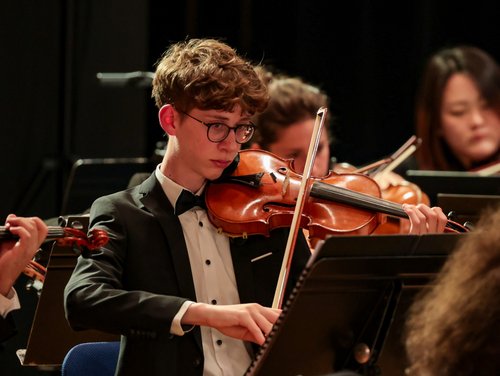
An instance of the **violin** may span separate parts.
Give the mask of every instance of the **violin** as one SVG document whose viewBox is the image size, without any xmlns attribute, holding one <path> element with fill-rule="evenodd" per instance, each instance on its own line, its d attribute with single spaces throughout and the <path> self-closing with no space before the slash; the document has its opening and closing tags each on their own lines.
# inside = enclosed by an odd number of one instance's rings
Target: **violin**
<svg viewBox="0 0 500 376">
<path fill-rule="evenodd" d="M 396 184 L 390 184 L 386 187 L 382 189 L 382 198 L 389 201 L 401 204 L 413 204 L 411 205 L 424 204 L 430 207 L 430 200 L 427 194 L 420 189 L 417 185 L 403 179 Z M 409 228 L 409 223 L 405 219 L 388 216 L 386 222 L 380 225 L 374 232 L 374 234 L 389 234 L 406 233 Z"/>
<path fill-rule="evenodd" d="M 272 229 L 280 227 L 289 227 L 294 211 L 302 176 L 293 170 L 292 160 L 285 160 L 265 150 L 241 150 L 239 164 L 231 175 L 217 180 L 208 185 L 205 198 L 209 219 L 220 231 L 232 236 L 246 236 L 254 234 L 268 235 Z M 308 195 L 300 221 L 300 227 L 308 229 L 311 237 L 324 239 L 328 235 L 333 234 L 352 235 L 356 234 L 363 235 L 371 234 L 384 219 L 383 214 L 404 218 L 409 218 L 400 204 L 384 200 L 378 184 L 371 178 L 365 175 L 356 173 L 347 173 L 339 174 L 332 171 L 326 176 L 319 178 L 311 177 L 307 183 Z M 463 232 L 468 231 L 456 222 L 448 221 L 447 226 L 449 232 Z"/>
<path fill-rule="evenodd" d="M 420 189 L 417 185 L 404 179 L 398 175 L 393 173 L 396 179 L 386 184 L 378 184 L 383 186 L 381 188 L 382 197 L 386 200 L 402 204 L 404 203 L 416 205 L 422 203 L 430 206 L 430 200 L 427 194 Z M 360 169 L 346 163 L 339 163 L 334 166 L 333 171 L 340 174 L 345 173 L 359 173 Z M 371 177 L 377 181 L 377 175 Z"/>
<path fill-rule="evenodd" d="M 363 173 L 368 175 L 378 182 L 381 187 L 382 198 L 389 201 L 401 204 L 410 204 L 414 205 L 421 204 L 430 205 L 430 200 L 427 194 L 420 189 L 417 185 L 406 180 L 391 171 L 412 154 L 418 147 L 421 143 L 421 140 L 415 136 L 412 136 L 393 154 L 389 157 L 360 168 L 347 163 L 337 163 L 332 170 L 338 173 Z M 380 225 L 373 233 L 376 234 L 393 234 L 405 232 L 405 223 L 399 218 L 388 216 L 386 221 Z"/>
<path fill-rule="evenodd" d="M 300 176 L 292 167 L 293 160 L 285 160 L 265 151 L 247 150 L 239 153 L 240 161 L 230 176 L 225 175 L 207 186 L 205 199 L 210 220 L 222 232 L 232 235 L 245 237 L 251 234 L 261 234 L 268 235 L 272 228 L 290 225 L 290 231 L 278 279 L 272 307 L 281 308 L 283 302 L 286 283 L 290 272 L 292 258 L 299 227 L 306 227 L 312 237 L 324 237 L 329 233 L 370 233 L 378 224 L 382 213 L 409 218 L 401 206 L 382 199 L 379 187 L 371 178 L 360 174 L 337 174 L 332 172 L 320 179 L 311 177 L 311 172 L 327 110 L 324 106 L 317 110 L 316 118 L 304 169 L 304 175 Z M 458 224 L 452 232 L 468 231 Z M 452 222 L 448 220 L 447 227 L 454 227 Z M 225 186 L 214 188 L 216 184 L 222 184 Z"/>
<path fill-rule="evenodd" d="M 85 232 L 77 228 L 54 226 L 48 226 L 48 233 L 44 242 L 56 241 L 58 245 L 71 247 L 75 253 L 80 254 L 85 257 L 89 256 L 91 251 L 103 246 L 107 243 L 109 239 L 108 235 L 105 231 L 96 229 L 90 231 L 88 237 Z M 35 260 L 31 260 L 22 272 L 29 277 L 43 283 L 45 278 L 46 268 Z M 14 241 L 19 238 L 14 235 L 4 226 L 0 226 L 0 241 Z"/>
<path fill-rule="evenodd" d="M 385 200 L 401 204 L 409 204 L 416 205 L 422 203 L 429 206 L 430 204 L 430 200 L 427 194 L 420 189 L 420 187 L 415 184 L 404 179 L 395 173 L 392 173 L 392 178 L 390 182 L 380 182 L 378 178 L 383 176 L 375 175 L 371 177 L 378 183 L 381 188 L 381 197 Z M 377 234 L 391 234 L 404 233 L 405 227 L 404 222 L 401 222 L 401 218 L 388 216 L 385 222 L 380 224 L 377 229 L 372 233 Z M 361 170 L 349 164 L 345 163 L 339 163 L 334 166 L 333 171 L 339 173 L 349 173 L 358 172 Z M 388 173 L 384 173 L 384 177 L 387 181 Z"/>
</svg>

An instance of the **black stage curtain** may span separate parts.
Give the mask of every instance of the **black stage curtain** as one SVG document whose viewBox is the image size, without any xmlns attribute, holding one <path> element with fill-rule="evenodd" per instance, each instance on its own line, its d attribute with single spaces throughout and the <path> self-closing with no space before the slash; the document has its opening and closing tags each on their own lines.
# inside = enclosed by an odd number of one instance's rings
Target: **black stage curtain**
<svg viewBox="0 0 500 376">
<path fill-rule="evenodd" d="M 500 45 L 494 37 L 500 13 L 496 4 L 480 0 L 466 6 L 450 1 L 415 1 L 393 4 L 363 0 L 343 4 L 328 1 L 268 0 L 224 0 L 215 4 L 199 0 L 181 2 L 116 0 L 76 1 L 49 0 L 42 3 L 22 1 L 5 3 L 1 14 L 2 62 L 2 135 L 0 139 L 2 184 L 0 188 L 0 220 L 10 212 L 47 217 L 57 215 L 69 165 L 74 158 L 151 156 L 156 142 L 162 138 L 148 89 L 101 88 L 94 75 L 100 71 L 124 72 L 138 70 L 153 70 L 155 61 L 170 43 L 189 37 L 221 37 L 255 62 L 263 62 L 292 75 L 299 75 L 326 90 L 332 100 L 331 111 L 335 117 L 333 153 L 339 160 L 359 164 L 371 162 L 395 151 L 413 132 L 413 109 L 417 85 L 426 58 L 441 47 L 463 44 L 480 46 L 500 61 Z"/>
<path fill-rule="evenodd" d="M 1 153 L 0 222 L 11 212 L 21 215 L 36 215 L 47 218 L 59 215 L 63 190 L 71 163 L 77 158 L 134 157 L 146 155 L 148 150 L 147 139 L 146 90 L 130 88 L 121 89 L 102 87 L 96 77 L 96 72 L 124 72 L 147 69 L 148 30 L 147 26 L 149 3 L 130 0 L 81 1 L 73 0 L 51 0 L 36 2 L 22 0 L 4 2 L 0 15 L 2 56 L 0 64 L 2 74 L 1 97 L 1 126 L 0 147 Z"/>
<path fill-rule="evenodd" d="M 331 111 L 336 119 L 333 130 L 337 140 L 331 150 L 338 160 L 359 164 L 375 161 L 393 152 L 413 134 L 413 112 L 416 90 L 425 60 L 433 53 L 443 47 L 461 44 L 472 44 L 484 49 L 500 61 L 500 44 L 496 37 L 500 12 L 497 4 L 483 0 L 464 5 L 448 0 L 435 2 L 429 0 L 392 3 L 364 0 L 345 2 L 285 0 L 275 1 L 261 0 L 221 1 L 217 9 L 209 2 L 191 0 L 186 7 L 187 20 L 184 24 L 186 35 L 202 37 L 211 36 L 222 37 L 256 62 L 262 61 L 290 74 L 301 76 L 326 90 L 332 99 Z M 167 44 L 169 36 L 161 33 L 159 23 L 152 23 L 152 50 L 156 53 Z M 152 2 L 158 14 L 168 13 L 169 6 L 161 2 Z"/>
</svg>

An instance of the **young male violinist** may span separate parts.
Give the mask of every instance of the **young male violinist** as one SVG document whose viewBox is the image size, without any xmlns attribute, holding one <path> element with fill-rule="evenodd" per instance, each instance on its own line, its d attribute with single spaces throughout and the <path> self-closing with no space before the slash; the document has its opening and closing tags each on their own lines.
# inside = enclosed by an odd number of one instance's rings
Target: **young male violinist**
<svg viewBox="0 0 500 376">
<path fill-rule="evenodd" d="M 98 199 L 91 208 L 91 227 L 104 229 L 110 236 L 109 243 L 90 259 L 80 258 L 65 290 L 66 317 L 74 328 L 93 328 L 121 334 L 121 347 L 117 370 L 117 375 L 243 375 L 253 356 L 250 343 L 262 344 L 279 315 L 279 310 L 270 308 L 288 235 L 287 229 L 272 230 L 270 237 L 259 236 L 231 239 L 217 231 L 208 220 L 206 211 L 193 195 L 201 195 L 208 182 L 231 170 L 242 144 L 250 140 L 254 127 L 250 120 L 252 115 L 264 109 L 268 101 L 267 89 L 249 62 L 239 57 L 232 48 L 216 40 L 196 39 L 171 45 L 158 64 L 153 85 L 153 96 L 159 109 L 159 121 L 169 140 L 163 160 L 149 178 L 137 187 Z M 292 265 L 289 286 L 295 282 L 310 254 L 306 240 L 299 235 Z"/>
</svg>

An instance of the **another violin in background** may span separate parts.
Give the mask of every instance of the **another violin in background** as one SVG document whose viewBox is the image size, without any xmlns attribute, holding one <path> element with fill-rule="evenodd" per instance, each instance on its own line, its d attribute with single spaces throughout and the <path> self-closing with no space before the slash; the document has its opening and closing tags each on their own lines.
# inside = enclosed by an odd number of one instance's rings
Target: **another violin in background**
<svg viewBox="0 0 500 376">
<path fill-rule="evenodd" d="M 90 231 L 89 236 L 84 232 L 78 221 L 73 221 L 71 225 L 75 227 L 48 226 L 48 233 L 45 239 L 44 243 L 54 241 L 61 246 L 70 247 L 76 255 L 81 255 L 85 257 L 89 257 L 91 252 L 106 244 L 109 239 L 108 235 L 105 231 L 95 229 Z M 39 263 L 39 256 L 35 256 L 24 269 L 23 273 L 35 281 L 42 285 L 45 279 L 46 271 L 46 267 Z M 10 241 L 18 239 L 4 226 L 0 226 L 0 241 Z M 42 287 L 40 285 L 37 290 Z"/>
<path fill-rule="evenodd" d="M 430 205 L 430 200 L 427 194 L 420 189 L 417 185 L 406 180 L 392 171 L 415 152 L 421 143 L 420 139 L 413 135 L 394 153 L 391 156 L 365 166 L 358 168 L 347 163 L 339 163 L 335 165 L 333 171 L 340 173 L 358 173 L 365 174 L 371 177 L 379 184 L 381 191 L 381 197 L 385 200 L 400 204 L 413 204 L 411 205 L 423 204 Z M 388 234 L 407 233 L 409 226 L 409 222 L 403 218 L 391 216 L 387 216 L 386 221 L 382 223 L 374 230 L 373 234 Z"/>
</svg>

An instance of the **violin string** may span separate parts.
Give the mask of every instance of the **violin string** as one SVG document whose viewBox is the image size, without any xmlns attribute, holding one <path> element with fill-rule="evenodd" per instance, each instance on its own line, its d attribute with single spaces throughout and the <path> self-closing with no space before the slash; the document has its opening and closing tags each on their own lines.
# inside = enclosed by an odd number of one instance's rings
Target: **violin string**
<svg viewBox="0 0 500 376">
<path fill-rule="evenodd" d="M 394 215 L 401 217 L 408 217 L 400 205 L 389 201 L 362 193 L 320 182 L 315 182 L 311 189 L 311 196 L 319 198 L 325 198 L 334 200 L 349 204 L 355 205 L 367 209 L 371 209 Z"/>
<path fill-rule="evenodd" d="M 64 228 L 56 226 L 49 226 L 48 229 L 48 233 L 54 235 L 64 234 Z"/>
<path fill-rule="evenodd" d="M 63 227 L 53 226 L 49 226 L 48 229 L 47 240 L 51 240 L 62 237 L 65 235 L 65 232 Z"/>
<path fill-rule="evenodd" d="M 366 209 L 371 209 L 382 212 L 386 214 L 391 214 L 399 217 L 408 218 L 408 216 L 400 204 L 395 203 L 379 198 L 362 193 L 320 182 L 315 182 L 311 189 L 311 196 L 326 199 L 330 198 L 337 201 L 357 206 Z M 464 230 L 461 225 L 448 221 L 446 227 L 453 229 L 456 232 L 463 232 Z M 349 201 L 352 199 L 357 201 Z"/>
</svg>

